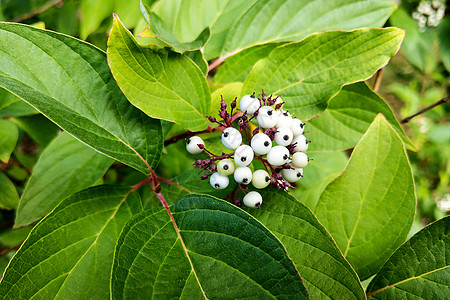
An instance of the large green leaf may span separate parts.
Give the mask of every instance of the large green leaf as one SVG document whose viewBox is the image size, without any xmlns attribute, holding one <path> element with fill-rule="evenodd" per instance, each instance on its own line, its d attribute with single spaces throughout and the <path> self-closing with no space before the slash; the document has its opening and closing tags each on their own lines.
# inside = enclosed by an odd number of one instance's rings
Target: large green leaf
<svg viewBox="0 0 450 300">
<path fill-rule="evenodd" d="M 110 294 L 109 285 L 113 260 L 114 248 L 123 226 L 132 215 L 142 211 L 140 199 L 135 193 L 130 194 L 129 188 L 108 186 L 100 186 L 85 190 L 66 199 L 50 214 L 34 227 L 28 238 L 11 261 L 0 284 L 0 298 L 5 299 L 28 299 L 32 298 L 51 299 L 57 298 L 64 299 L 88 298 L 93 299 L 108 299 Z"/>
<path fill-rule="evenodd" d="M 86 39 L 89 35 L 97 29 L 105 18 L 111 15 L 116 0 L 81 0 L 81 10 L 80 35 L 82 39 Z"/>
<path fill-rule="evenodd" d="M 386 102 L 375 93 L 363 82 L 344 87 L 337 96 L 331 99 L 327 108 L 319 117 L 314 119 L 307 123 L 307 127 L 310 133 L 307 137 L 313 141 L 309 146 L 308 151 L 333 151 L 351 148 L 355 146 L 374 119 L 378 113 L 382 113 L 395 130 L 410 149 L 415 149 L 398 122 L 392 111 Z"/>
<path fill-rule="evenodd" d="M 210 94 L 205 76 L 197 66 L 186 56 L 164 49 L 157 49 L 150 46 L 140 47 L 131 34 L 121 23 L 119 19 L 115 17 L 112 30 L 108 42 L 108 59 L 113 75 L 130 102 L 147 114 L 153 117 L 175 122 L 191 130 L 200 130 L 206 128 L 207 124 L 205 116 L 209 111 L 210 101 Z"/>
<path fill-rule="evenodd" d="M 383 25 L 396 6 L 394 2 L 389 0 L 308 0 L 304 1 L 292 0 L 263 0 L 257 2 L 241 16 L 228 33 L 221 55 L 233 52 L 257 44 L 263 44 L 269 42 L 298 40 L 312 33 L 325 30 L 348 30 L 363 27 L 378 27 Z"/>
<path fill-rule="evenodd" d="M 17 126 L 13 123 L 7 120 L 0 119 L 0 161 L 7 162 L 9 161 L 10 156 L 14 149 L 18 140 L 19 133 Z"/>
<path fill-rule="evenodd" d="M 5 209 L 9 210 L 16 209 L 19 201 L 19 197 L 16 189 L 14 185 L 6 175 L 2 172 L 0 172 L 0 209 Z"/>
<path fill-rule="evenodd" d="M 36 142 L 42 147 L 47 146 L 57 135 L 60 130 L 57 126 L 44 116 L 40 114 L 11 118 L 10 120 L 15 123 L 25 132 Z"/>
<path fill-rule="evenodd" d="M 413 222 L 415 207 L 415 197 L 414 184 L 411 169 L 404 146 L 398 135 L 380 114 L 375 119 L 354 150 L 347 166 L 342 175 L 331 182 L 324 190 L 315 211 L 316 215 L 324 226 L 328 229 L 347 259 L 354 267 L 362 280 L 366 279 L 378 271 L 381 266 L 400 244 L 404 242 Z"/>
<path fill-rule="evenodd" d="M 260 210 L 252 209 L 251 214 L 267 227 L 283 244 L 300 273 L 312 299 L 365 299 L 364 291 L 354 270 L 345 259 L 330 235 L 308 208 L 283 191 L 273 190 L 265 190 L 262 194 L 265 203 Z"/>
<path fill-rule="evenodd" d="M 441 55 L 442 61 L 446 69 L 450 72 L 450 39 L 448 38 L 450 35 L 450 17 L 449 19 L 448 17 L 443 19 L 438 28 L 438 34 L 439 50 Z"/>
<path fill-rule="evenodd" d="M 399 248 L 389 259 L 371 282 L 367 290 L 368 297 L 376 299 L 450 299 L 450 215 L 425 227 Z"/>
<path fill-rule="evenodd" d="M 38 219 L 53 210 L 62 200 L 71 195 L 92 185 L 100 179 L 111 165 L 113 160 L 97 152 L 83 144 L 65 132 L 55 138 L 52 142 L 42 153 L 38 161 L 34 167 L 33 172 L 26 185 L 18 207 L 15 222 L 16 227 L 26 225 Z"/>
<path fill-rule="evenodd" d="M 160 121 L 149 118 L 128 102 L 114 81 L 108 66 L 105 53 L 93 46 L 67 36 L 18 24 L 0 23 L 0 85 L 24 99 L 62 128 L 80 140 L 102 153 L 131 166 L 148 175 L 147 161 L 154 168 L 159 160 L 163 142 Z"/>
<path fill-rule="evenodd" d="M 298 117 L 303 119 L 311 117 L 323 111 L 327 106 L 328 100 L 337 94 L 343 85 L 367 79 L 378 69 L 386 64 L 390 58 L 397 52 L 403 37 L 403 31 L 395 28 L 385 29 L 361 29 L 348 32 L 342 31 L 324 32 L 312 35 L 299 42 L 290 43 L 273 49 L 268 57 L 259 61 L 252 70 L 244 83 L 243 94 L 251 93 L 263 89 L 267 93 L 273 93 L 280 96 L 284 94 L 285 108 Z"/>
<path fill-rule="evenodd" d="M 0 87 L 0 116 L 23 116 L 28 115 L 35 114 L 38 112 L 34 108 L 16 96 L 7 91 Z"/>
<path fill-rule="evenodd" d="M 281 243 L 262 225 L 242 210 L 228 203 L 206 195 L 189 195 L 181 198 L 170 207 L 179 232 L 176 231 L 169 217 L 164 209 L 148 210 L 131 219 L 122 232 L 116 248 L 111 287 L 113 299 L 143 299 L 164 297 L 169 298 L 199 299 L 204 298 L 216 299 L 226 297 L 231 299 L 246 298 L 269 299 L 279 298 L 286 299 L 306 299 L 307 294 L 300 277 Z"/>
</svg>

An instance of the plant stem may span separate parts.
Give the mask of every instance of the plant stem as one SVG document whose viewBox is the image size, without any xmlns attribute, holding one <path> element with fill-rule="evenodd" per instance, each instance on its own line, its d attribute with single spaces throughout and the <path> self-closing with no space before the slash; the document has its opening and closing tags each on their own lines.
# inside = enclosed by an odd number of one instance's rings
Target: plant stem
<svg viewBox="0 0 450 300">
<path fill-rule="evenodd" d="M 378 91 L 380 87 L 383 74 L 384 68 L 382 68 L 377 71 L 375 80 L 374 84 L 373 89 L 374 92 L 378 92 Z"/>
<path fill-rule="evenodd" d="M 165 183 L 170 185 L 174 185 L 188 192 L 188 193 L 192 193 L 192 192 L 188 190 L 188 189 L 183 186 L 168 179 L 163 178 L 159 177 L 156 179 L 160 182 Z"/>
<path fill-rule="evenodd" d="M 408 117 L 403 119 L 400 123 L 405 124 L 403 123 L 408 123 L 411 119 L 437 106 L 447 102 L 450 96 L 450 95 L 449 95 L 445 97 L 431 105 L 428 106 L 420 110 L 416 113 Z"/>
</svg>

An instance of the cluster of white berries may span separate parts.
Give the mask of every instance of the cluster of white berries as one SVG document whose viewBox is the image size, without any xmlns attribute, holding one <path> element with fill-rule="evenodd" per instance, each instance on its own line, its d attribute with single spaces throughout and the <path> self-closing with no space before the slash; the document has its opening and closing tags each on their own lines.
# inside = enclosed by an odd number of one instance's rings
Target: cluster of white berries
<svg viewBox="0 0 450 300">
<path fill-rule="evenodd" d="M 260 207 L 263 203 L 261 195 L 255 191 L 247 192 L 245 187 L 251 183 L 256 189 L 263 189 L 271 183 L 276 187 L 288 191 L 288 187 L 295 188 L 291 183 L 297 182 L 303 175 L 303 168 L 308 165 L 308 156 L 304 153 L 307 149 L 309 143 L 304 135 L 304 123 L 300 120 L 291 116 L 288 111 L 281 110 L 283 104 L 278 97 L 274 99 L 266 97 L 264 93 L 260 99 L 252 95 L 243 96 L 240 102 L 241 120 L 238 121 L 240 131 L 232 126 L 230 122 L 223 123 L 217 122 L 214 117 L 209 119 L 226 127 L 222 132 L 221 139 L 223 146 L 235 152 L 216 156 L 206 150 L 203 140 L 199 136 L 194 136 L 187 140 L 186 150 L 192 154 L 198 154 L 204 150 L 210 155 L 209 159 L 196 161 L 194 165 L 212 173 L 203 175 L 202 179 L 210 178 L 210 185 L 216 189 L 224 189 L 230 184 L 229 176 L 233 175 L 237 184 L 233 196 L 236 204 L 240 206 L 240 200 L 237 196 L 239 186 L 246 194 L 243 199 L 244 206 L 253 207 Z M 248 167 L 255 159 L 259 160 L 266 168 L 253 171 Z M 249 133 L 246 126 L 252 119 L 256 119 L 258 127 Z M 222 107 L 218 115 L 227 116 L 223 119 L 232 119 L 225 111 L 226 105 L 222 99 Z M 247 140 L 249 145 L 243 143 L 243 134 Z M 233 109 L 236 105 L 236 100 L 231 104 Z"/>
<path fill-rule="evenodd" d="M 440 23 L 444 16 L 446 7 L 444 3 L 439 1 L 435 0 L 433 1 L 421 1 L 418 6 L 416 11 L 412 13 L 413 18 L 418 21 L 419 29 L 424 32 L 426 26 L 433 27 L 437 27 Z"/>
</svg>

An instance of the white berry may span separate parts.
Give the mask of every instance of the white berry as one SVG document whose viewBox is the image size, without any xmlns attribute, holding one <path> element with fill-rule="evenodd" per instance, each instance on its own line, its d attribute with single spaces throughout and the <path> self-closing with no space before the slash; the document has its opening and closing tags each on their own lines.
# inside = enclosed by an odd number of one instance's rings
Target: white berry
<svg viewBox="0 0 450 300">
<path fill-rule="evenodd" d="M 286 147 L 277 145 L 277 146 L 272 147 L 272 148 L 267 155 L 267 161 L 273 166 L 280 166 L 288 162 L 289 158 L 289 151 Z"/>
<path fill-rule="evenodd" d="M 263 128 L 270 128 L 275 126 L 277 122 L 277 115 L 275 112 L 274 108 L 273 108 L 269 106 L 262 106 L 259 110 L 258 112 L 257 121 L 259 125 Z"/>
<path fill-rule="evenodd" d="M 233 150 L 237 148 L 241 145 L 242 141 L 242 136 L 240 132 L 236 129 L 233 127 L 227 127 L 222 133 L 222 142 L 225 147 L 229 149 Z"/>
<path fill-rule="evenodd" d="M 259 100 L 253 95 L 246 95 L 242 97 L 240 101 L 240 110 L 243 112 L 247 112 L 248 115 L 252 115 L 260 106 Z"/>
<path fill-rule="evenodd" d="M 259 193 L 255 191 L 251 191 L 244 196 L 243 201 L 244 205 L 245 205 L 248 207 L 255 208 L 259 208 L 262 204 L 262 197 Z"/>
<path fill-rule="evenodd" d="M 200 137 L 196 136 L 192 136 L 194 137 L 189 138 L 186 143 L 186 148 L 189 153 L 194 154 L 198 154 L 202 152 L 204 150 L 198 147 L 199 143 L 200 144 L 204 146 L 204 142 L 203 141 Z"/>
<path fill-rule="evenodd" d="M 268 153 L 272 147 L 272 141 L 269 136 L 263 133 L 256 133 L 251 140 L 251 146 L 254 152 L 260 155 L 264 155 Z"/>
<path fill-rule="evenodd" d="M 240 145 L 235 151 L 234 158 L 235 162 L 238 166 L 243 167 L 248 166 L 252 161 L 254 157 L 254 153 L 252 148 L 250 146 L 246 145 Z"/>
<path fill-rule="evenodd" d="M 235 166 L 234 162 L 230 159 L 224 159 L 220 161 L 217 166 L 217 169 L 219 173 L 225 176 L 231 175 L 233 174 L 235 170 Z"/>
<path fill-rule="evenodd" d="M 292 123 L 290 127 L 295 137 L 296 136 L 297 136 L 304 133 L 304 126 L 305 124 L 300 120 L 295 118 L 295 119 L 292 120 Z"/>
<path fill-rule="evenodd" d="M 275 127 L 277 128 L 286 127 L 290 128 L 292 124 L 293 120 L 294 119 L 290 116 L 289 112 L 282 110 L 278 117 L 277 123 Z"/>
<path fill-rule="evenodd" d="M 298 181 L 302 176 L 303 178 L 303 169 L 301 168 L 297 168 L 293 169 L 283 169 L 281 172 L 282 175 L 284 179 L 288 182 L 292 183 Z"/>
<path fill-rule="evenodd" d="M 246 167 L 237 167 L 234 173 L 234 178 L 236 182 L 244 184 L 249 184 L 252 180 L 252 172 L 250 168 Z"/>
<path fill-rule="evenodd" d="M 292 165 L 297 168 L 303 168 L 307 166 L 308 164 L 308 157 L 305 153 L 301 152 L 297 152 L 293 154 L 292 159 Z"/>
<path fill-rule="evenodd" d="M 290 145 L 293 139 L 293 134 L 290 128 L 286 127 L 280 127 L 275 135 L 275 141 L 278 145 L 282 146 L 286 146 Z"/>
<path fill-rule="evenodd" d="M 296 143 L 296 145 L 294 149 L 294 151 L 299 152 L 305 152 L 308 148 L 308 141 L 307 141 L 305 136 L 303 135 L 298 135 L 292 140 L 292 144 Z"/>
<path fill-rule="evenodd" d="M 212 174 L 210 178 L 210 183 L 213 188 L 218 189 L 225 189 L 229 184 L 229 179 L 228 177 L 223 175 L 218 172 L 216 172 Z"/>
<path fill-rule="evenodd" d="M 268 186 L 270 182 L 270 176 L 268 172 L 264 170 L 258 170 L 254 172 L 252 176 L 252 183 L 255 188 L 262 189 Z"/>
</svg>

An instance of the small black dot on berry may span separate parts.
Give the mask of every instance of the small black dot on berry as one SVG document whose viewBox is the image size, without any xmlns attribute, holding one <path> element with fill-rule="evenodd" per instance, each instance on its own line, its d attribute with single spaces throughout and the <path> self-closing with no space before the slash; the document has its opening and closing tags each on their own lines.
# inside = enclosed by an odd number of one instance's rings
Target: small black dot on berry
<svg viewBox="0 0 450 300">
<path fill-rule="evenodd" d="M 244 162 L 246 161 L 246 157 L 241 157 L 241 161 Z"/>
<path fill-rule="evenodd" d="M 283 114 L 284 116 L 288 116 L 288 112 L 284 112 Z"/>
<path fill-rule="evenodd" d="M 225 132 L 223 133 L 224 137 L 228 137 L 229 133 L 227 132 Z"/>
<path fill-rule="evenodd" d="M 284 160 L 287 160 L 289 157 L 286 153 L 283 157 Z"/>
<path fill-rule="evenodd" d="M 270 143 L 267 141 L 265 141 L 264 144 L 265 147 L 268 147 Z"/>
<path fill-rule="evenodd" d="M 248 178 L 244 178 L 242 181 L 244 182 L 242 183 L 247 183 L 248 182 Z"/>
<path fill-rule="evenodd" d="M 220 188 L 220 186 L 217 182 L 214 186 L 217 188 Z"/>
<path fill-rule="evenodd" d="M 289 136 L 288 135 L 284 135 L 283 138 L 285 141 L 289 140 Z"/>
<path fill-rule="evenodd" d="M 301 178 L 300 177 L 302 176 L 301 173 L 297 173 L 297 177 Z"/>
<path fill-rule="evenodd" d="M 224 170 L 228 170 L 229 168 L 229 166 L 228 165 L 224 165 L 223 168 Z"/>
<path fill-rule="evenodd" d="M 302 124 L 301 122 L 300 127 L 303 128 L 305 124 L 303 122 Z"/>
<path fill-rule="evenodd" d="M 266 113 L 270 116 L 271 116 L 273 112 L 271 110 Z"/>
<path fill-rule="evenodd" d="M 190 144 L 191 140 L 189 138 L 187 141 L 187 144 Z"/>
<path fill-rule="evenodd" d="M 269 176 L 266 176 L 265 179 L 266 182 L 269 182 L 270 178 Z"/>
</svg>

